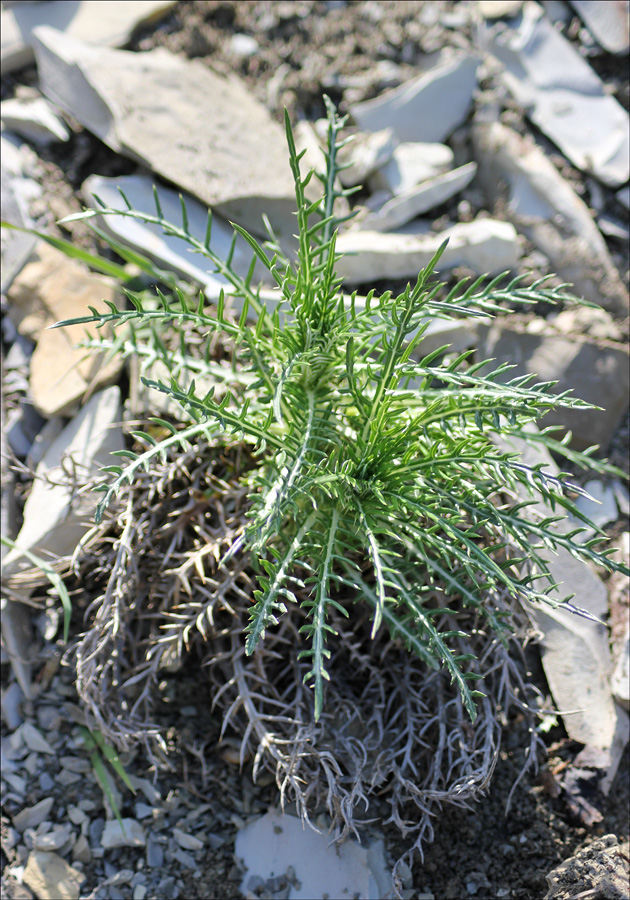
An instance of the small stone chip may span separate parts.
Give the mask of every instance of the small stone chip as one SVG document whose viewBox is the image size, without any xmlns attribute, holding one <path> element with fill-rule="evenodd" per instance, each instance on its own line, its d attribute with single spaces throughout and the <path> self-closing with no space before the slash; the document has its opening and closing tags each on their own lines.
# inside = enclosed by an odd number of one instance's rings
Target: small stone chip
<svg viewBox="0 0 630 900">
<path fill-rule="evenodd" d="M 48 851 L 54 851 L 61 850 L 64 846 L 72 837 L 72 830 L 68 825 L 62 826 L 56 825 L 51 832 L 40 834 L 36 834 L 33 838 L 33 847 L 35 850 Z"/>
<path fill-rule="evenodd" d="M 176 826 L 173 830 L 172 835 L 178 844 L 184 849 L 193 851 L 202 849 L 204 845 L 202 840 L 187 833 L 186 833 Z"/>
<path fill-rule="evenodd" d="M 21 727 L 21 732 L 24 743 L 30 750 L 40 753 L 55 755 L 56 752 L 31 723 L 26 722 Z"/>
<path fill-rule="evenodd" d="M 54 802 L 54 797 L 48 797 L 33 806 L 25 808 L 17 814 L 13 819 L 14 827 L 21 833 L 27 828 L 35 828 L 46 820 Z"/>
<path fill-rule="evenodd" d="M 144 829 L 137 820 L 129 818 L 122 818 L 122 828 L 121 823 L 117 820 L 111 820 L 106 822 L 101 839 L 102 848 L 109 849 L 126 846 L 144 846 L 146 842 L 146 837 Z"/>
<path fill-rule="evenodd" d="M 40 851 L 33 851 L 28 858 L 23 877 L 24 882 L 36 895 L 41 900 L 78 900 L 80 892 L 80 887 L 86 876 L 72 867 L 61 857 L 55 853 Z"/>
</svg>

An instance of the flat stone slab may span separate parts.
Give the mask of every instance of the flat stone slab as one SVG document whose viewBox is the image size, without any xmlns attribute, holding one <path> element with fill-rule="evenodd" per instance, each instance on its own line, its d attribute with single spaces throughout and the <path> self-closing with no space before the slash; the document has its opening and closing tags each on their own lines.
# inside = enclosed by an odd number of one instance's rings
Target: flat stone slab
<svg viewBox="0 0 630 900">
<path fill-rule="evenodd" d="M 55 141 L 68 141 L 70 133 L 60 118 L 54 111 L 48 101 L 42 97 L 25 99 L 11 98 L 0 103 L 0 118 L 5 128 L 11 129 L 16 133 L 37 144 L 45 145 Z"/>
<path fill-rule="evenodd" d="M 378 279 L 397 278 L 415 278 L 421 269 L 427 265 L 444 240 L 448 237 L 449 243 L 437 266 L 441 271 L 463 265 L 480 274 L 495 274 L 515 268 L 520 257 L 520 247 L 515 229 L 510 223 L 489 219 L 479 219 L 470 223 L 460 223 L 439 234 L 387 233 L 368 231 L 349 231 L 340 235 L 337 241 L 337 250 L 345 255 L 338 262 L 337 273 L 350 283 L 363 283 Z"/>
<path fill-rule="evenodd" d="M 613 779 L 628 738 L 628 715 L 614 703 L 611 689 L 612 659 L 606 626 L 559 607 L 554 608 L 546 604 L 528 604 L 527 608 L 543 636 L 541 646 L 542 663 L 556 707 L 562 716 L 567 733 L 573 740 L 599 748 L 609 754 L 608 783 Z M 608 597 L 606 587 L 585 561 L 577 559 L 562 547 L 554 551 L 543 548 L 540 553 L 554 579 L 560 586 L 558 599 L 571 594 L 575 595 L 571 602 L 599 619 L 608 615 Z M 559 470 L 545 447 L 514 438 L 505 436 L 495 440 L 502 450 L 520 451 L 523 464 L 532 467 L 542 463 L 546 472 L 556 476 Z M 526 511 L 529 517 L 544 517 L 552 514 L 547 506 L 539 501 Z M 554 525 L 556 529 L 568 531 L 575 525 L 567 521 Z M 524 488 L 519 492 L 523 500 L 531 498 Z"/>
<path fill-rule="evenodd" d="M 270 810 L 267 814 L 248 824 L 237 833 L 234 853 L 244 864 L 247 870 L 241 888 L 247 898 L 258 896 L 255 891 L 271 879 L 277 882 L 282 878 L 289 886 L 291 900 L 321 900 L 325 898 L 355 898 L 359 900 L 382 900 L 393 897 L 390 875 L 385 867 L 382 840 L 367 849 L 353 840 L 347 840 L 336 849 L 330 842 L 330 835 L 316 832 L 293 816 L 283 814 L 277 810 Z"/>
<path fill-rule="evenodd" d="M 403 194 L 422 182 L 448 171 L 453 166 L 454 154 L 450 147 L 440 143 L 402 142 L 395 148 L 389 161 L 370 177 L 370 187 L 374 190 L 386 190 L 395 195 Z"/>
<path fill-rule="evenodd" d="M 593 174 L 603 182 L 613 187 L 625 184 L 630 174 L 630 128 L 628 115 L 618 101 L 606 93 L 604 84 L 588 63 L 545 15 L 543 8 L 533 0 L 523 3 L 522 13 L 515 18 L 495 24 L 484 35 L 488 48 L 505 66 L 503 76 L 505 83 L 531 119 L 560 149 L 577 168 Z M 599 3 L 600 7 L 615 4 Z"/>
<path fill-rule="evenodd" d="M 51 26 L 77 38 L 96 44 L 108 46 L 123 46 L 130 38 L 133 31 L 137 26 L 161 18 L 175 5 L 174 0 L 120 0 L 69 2 L 65 0 L 47 2 L 14 4 L 11 9 L 3 9 L 1 15 L 1 44 L 0 67 L 3 75 L 34 63 L 33 39 L 32 35 L 35 27 L 43 25 Z"/>
<path fill-rule="evenodd" d="M 22 150 L 31 150 L 21 145 L 21 139 L 15 134 L 5 131 L 0 137 L 2 215 L 2 219 L 18 227 L 35 227 L 29 215 L 29 201 L 40 195 L 42 190 L 40 185 L 26 175 L 26 160 Z M 6 293 L 14 278 L 22 268 L 32 252 L 37 242 L 37 238 L 26 233 L 3 228 L 0 233 L 1 241 L 1 272 L 0 285 L 2 293 Z"/>
<path fill-rule="evenodd" d="M 497 122 L 489 123 L 479 121 L 474 123 L 472 131 L 474 152 L 479 166 L 479 180 L 490 202 L 503 201 L 505 216 L 549 258 L 555 272 L 574 286 L 575 293 L 591 301 L 619 310 L 628 309 L 628 296 L 604 240 L 586 205 L 534 141 Z"/>
<path fill-rule="evenodd" d="M 362 131 L 377 131 L 391 127 L 395 135 L 401 142 L 442 142 L 465 120 L 473 101 L 473 93 L 476 87 L 476 72 L 479 62 L 477 57 L 461 54 L 453 58 L 447 58 L 427 72 L 371 100 L 350 106 L 350 113 L 354 121 Z"/>
<path fill-rule="evenodd" d="M 476 163 L 470 162 L 458 168 L 427 180 L 388 201 L 376 212 L 367 216 L 355 226 L 360 230 L 388 231 L 401 227 L 418 216 L 440 205 L 466 187 L 474 178 L 477 168 Z"/>
<path fill-rule="evenodd" d="M 265 213 L 280 235 L 293 233 L 295 200 L 285 134 L 265 108 L 238 78 L 219 76 L 197 61 L 188 61 L 159 48 L 142 54 L 95 47 L 46 26 L 35 29 L 37 61 L 42 92 L 118 153 L 128 156 L 192 194 L 225 217 L 259 233 L 264 233 L 262 217 Z"/>
<path fill-rule="evenodd" d="M 585 23 L 588 29 L 601 47 L 611 53 L 618 54 L 628 54 L 630 47 L 630 24 L 628 16 L 628 3 L 617 0 L 610 2 L 602 2 L 602 0 L 571 0 L 571 5 Z"/>
<path fill-rule="evenodd" d="M 574 396 L 604 409 L 559 409 L 548 411 L 543 420 L 544 426 L 556 425 L 573 433 L 572 444 L 578 449 L 585 449 L 596 443 L 606 448 L 626 408 L 630 383 L 629 350 L 625 345 L 608 342 L 597 343 L 585 337 L 531 334 L 501 320 L 479 328 L 479 356 L 483 359 L 494 358 L 493 366 L 507 362 L 517 367 L 504 375 L 505 380 L 527 373 L 536 374 L 540 381 L 558 381 L 552 389 L 556 394 L 571 389 Z"/>
<path fill-rule="evenodd" d="M 90 527 L 90 520 L 100 496 L 93 491 L 73 500 L 74 491 L 69 471 L 75 471 L 80 480 L 96 474 L 101 467 L 113 463 L 111 452 L 125 448 L 119 423 L 120 415 L 120 389 L 115 385 L 94 395 L 56 439 L 37 468 L 34 482 L 24 508 L 24 522 L 16 540 L 16 548 L 9 551 L 3 561 L 3 579 L 7 579 L 19 572 L 25 559 L 19 550 L 29 550 L 44 558 L 69 556 L 73 553 L 80 539 Z"/>
<path fill-rule="evenodd" d="M 212 263 L 199 254 L 191 254 L 189 245 L 178 238 L 164 235 L 160 227 L 129 218 L 107 216 L 101 218 L 99 223 L 103 229 L 126 245 L 138 250 L 156 262 L 158 266 L 190 277 L 202 284 L 209 299 L 217 299 L 222 288 L 229 294 L 230 285 L 226 278 L 212 271 Z M 108 207 L 123 210 L 127 208 L 119 190 L 122 189 L 134 209 L 152 215 L 156 213 L 153 191 L 154 180 L 145 175 L 135 175 L 113 178 L 92 175 L 83 183 L 81 191 L 86 204 L 95 209 L 101 208 L 92 195 L 97 195 Z M 220 216 L 214 215 L 212 225 L 211 249 L 223 260 L 227 258 L 233 234 L 232 226 Z M 194 198 L 185 197 L 189 230 L 199 240 L 204 241 L 207 222 L 207 208 Z M 179 197 L 176 191 L 157 185 L 157 191 L 160 204 L 165 218 L 176 224 L 181 224 L 181 209 Z M 247 274 L 253 254 L 248 244 L 239 236 L 236 242 L 232 264 L 236 272 L 243 276 Z M 259 263 L 254 276 L 269 282 L 268 271 Z"/>
</svg>

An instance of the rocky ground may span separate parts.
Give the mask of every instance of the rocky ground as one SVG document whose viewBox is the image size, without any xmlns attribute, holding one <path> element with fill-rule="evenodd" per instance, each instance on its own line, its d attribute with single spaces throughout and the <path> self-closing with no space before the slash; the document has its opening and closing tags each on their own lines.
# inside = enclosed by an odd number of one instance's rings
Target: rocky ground
<svg viewBox="0 0 630 900">
<path fill-rule="evenodd" d="M 485 253 L 483 270 L 510 268 L 532 279 L 555 271 L 605 308 L 604 312 L 540 309 L 524 314 L 507 309 L 493 327 L 479 329 L 464 321 L 452 339 L 487 355 L 531 366 L 607 410 L 599 417 L 568 422 L 582 447 L 598 441 L 615 464 L 628 471 L 628 277 L 627 172 L 619 158 L 590 165 L 579 142 L 559 145 L 554 123 L 504 75 L 497 57 L 510 69 L 505 30 L 539 8 L 580 61 L 603 80 L 600 127 L 618 128 L 628 107 L 627 49 L 616 45 L 624 28 L 586 25 L 569 3 L 331 2 L 203 2 L 166 4 L 161 19 L 137 27 L 125 45 L 137 53 L 160 47 L 222 75 L 237 74 L 278 123 L 286 106 L 295 122 L 312 123 L 324 115 L 323 91 L 365 131 L 385 131 L 390 113 L 359 105 L 443 64 L 442 51 L 484 56 L 476 81 L 465 69 L 457 70 L 446 100 L 436 97 L 422 138 L 387 134 L 365 151 L 374 165 L 355 201 L 361 212 L 358 229 L 345 235 L 349 250 L 362 234 L 382 233 L 346 282 L 361 289 L 364 271 L 378 289 L 394 289 L 413 274 L 400 269 L 400 230 L 413 245 L 412 268 L 429 242 L 453 227 L 477 228 L 461 237 L 462 254 L 451 262 L 453 279 L 477 272 L 474 262 Z M 91 900 L 240 897 L 241 871 L 233 853 L 236 835 L 249 818 L 277 804 L 277 788 L 267 776 L 252 781 L 252 759 L 240 769 L 237 748 L 220 739 L 221 719 L 212 709 L 206 673 L 194 656 L 162 680 L 156 716 L 164 743 L 163 766 L 157 771 L 140 748 L 120 755 L 136 795 L 110 774 L 106 776 L 126 826 L 122 832 L 97 779 L 81 730 L 85 717 L 76 702 L 75 675 L 60 638 L 58 613 L 50 603 L 46 612 L 24 608 L 4 631 L 34 660 L 29 668 L 10 667 L 8 653 L 2 657 L 2 886 L 7 898 L 79 897 Z M 545 748 L 538 773 L 528 772 L 516 787 L 507 815 L 507 798 L 525 762 L 528 722 L 516 715 L 507 724 L 497 765 L 486 795 L 468 808 L 448 807 L 435 823 L 435 838 L 404 878 L 405 898 L 542 898 L 548 889 L 547 874 L 580 850 L 597 855 L 604 872 L 611 854 L 618 880 L 597 895 L 615 898 L 626 877 L 611 838 L 628 841 L 630 796 L 628 748 L 614 759 L 615 779 L 602 793 L 602 775 L 611 765 L 583 754 L 596 752 L 572 721 L 548 713 L 538 726 Z M 18 498 L 10 525 L 17 534 L 24 500 L 31 490 L 34 440 L 47 422 L 62 425 L 75 415 L 90 374 L 61 394 L 50 390 L 51 368 L 60 346 L 45 347 L 41 322 L 12 321 L 18 295 L 56 283 L 62 305 L 77 275 L 40 259 L 40 267 L 3 284 L 3 396 L 13 473 L 3 465 L 4 487 Z M 28 140 L 8 177 L 41 185 L 17 204 L 39 226 L 89 252 L 102 246 L 81 222 L 61 228 L 54 223 L 88 202 L 81 190 L 87 176 L 122 177 L 152 168 L 113 149 L 95 124 L 87 128 L 78 109 L 62 118 L 69 139 L 44 144 Z M 397 190 L 387 165 L 396 143 L 424 140 L 447 147 L 447 158 L 418 179 L 424 190 Z M 629 497 L 621 481 L 603 475 L 594 489 L 603 501 L 600 523 L 627 555 Z M 602 597 L 615 659 L 622 657 L 628 614 L 627 584 L 614 577 Z M 391 822 L 386 798 L 371 801 L 364 841 L 382 838 L 389 866 L 407 849 Z M 33 64 L 2 73 L 2 100 L 29 99 L 40 84 L 41 72 Z M 554 880 L 555 898 L 590 889 L 583 862 Z M 527 663 L 548 711 L 563 702 L 552 698 L 537 649 L 528 648 Z M 298 897 L 296 885 L 262 883 L 247 896 Z M 579 682 L 584 661 L 579 649 L 566 649 Z M 176 127 L 160 136 L 162 145 L 187 143 Z M 455 95 L 468 90 L 472 102 L 457 113 Z M 575 78 L 587 94 L 590 83 L 581 68 Z M 534 73 L 542 85 L 545 67 L 537 59 Z M 177 180 L 155 165 L 164 185 Z M 189 122 L 191 142 L 203 123 Z M 20 128 L 3 113 L 4 128 Z M 82 628 L 73 621 L 71 639 Z"/>
</svg>

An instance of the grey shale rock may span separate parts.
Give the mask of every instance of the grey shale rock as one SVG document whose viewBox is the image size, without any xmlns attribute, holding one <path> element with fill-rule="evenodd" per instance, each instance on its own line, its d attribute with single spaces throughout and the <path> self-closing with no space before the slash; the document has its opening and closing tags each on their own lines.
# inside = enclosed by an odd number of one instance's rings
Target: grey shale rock
<svg viewBox="0 0 630 900">
<path fill-rule="evenodd" d="M 1 713 L 9 731 L 15 731 L 22 723 L 22 717 L 20 713 L 20 705 L 24 698 L 24 694 L 17 681 L 13 681 L 6 689 L 2 690 L 0 703 Z"/>
<path fill-rule="evenodd" d="M 21 733 L 24 744 L 31 750 L 37 753 L 42 753 L 52 755 L 56 755 L 56 751 L 52 748 L 48 742 L 30 722 L 25 722 L 21 727 Z"/>
<path fill-rule="evenodd" d="M 452 149 L 446 145 L 440 143 L 402 142 L 394 150 L 390 161 L 371 176 L 368 183 L 373 191 L 385 190 L 394 195 L 403 194 L 422 182 L 449 171 L 453 167 L 454 157 Z"/>
<path fill-rule="evenodd" d="M 500 123 L 475 121 L 472 132 L 475 156 L 479 166 L 479 180 L 490 202 L 502 201 L 507 218 L 548 257 L 555 271 L 574 286 L 576 293 L 587 299 L 618 310 L 627 309 L 628 297 L 604 240 L 585 204 L 532 139 L 523 137 Z"/>
<path fill-rule="evenodd" d="M 24 507 L 24 523 L 16 540 L 17 548 L 9 551 L 3 563 L 3 581 L 18 572 L 23 558 L 19 548 L 59 557 L 69 555 L 73 552 L 79 540 L 89 528 L 89 518 L 93 513 L 97 498 L 91 493 L 71 505 L 73 493 L 71 478 L 63 468 L 64 460 L 70 457 L 79 477 L 91 477 L 103 466 L 111 462 L 111 451 L 124 449 L 120 424 L 120 390 L 116 385 L 94 395 L 54 442 L 37 469 L 32 489 Z"/>
<path fill-rule="evenodd" d="M 22 810 L 13 817 L 13 825 L 18 832 L 22 833 L 28 828 L 35 828 L 46 820 L 54 804 L 54 797 L 47 797 L 31 807 L 27 807 Z"/>
<path fill-rule="evenodd" d="M 41 194 L 41 186 L 26 175 L 27 161 L 19 149 L 20 139 L 15 135 L 4 132 L 0 137 L 2 218 L 11 224 L 21 228 L 33 227 L 34 223 L 29 214 L 29 202 Z M 15 278 L 33 251 L 37 242 L 37 237 L 21 232 L 3 228 L 1 232 L 1 254 L 2 268 L 0 288 L 4 295 Z"/>
<path fill-rule="evenodd" d="M 387 128 L 392 128 L 397 139 L 403 142 L 441 142 L 453 132 L 465 119 L 472 105 L 479 59 L 474 56 L 460 54 L 451 58 L 445 58 L 427 72 L 371 100 L 352 105 L 349 110 L 353 120 L 362 131 L 377 131 Z"/>
<path fill-rule="evenodd" d="M 173 837 L 179 846 L 186 850 L 191 850 L 193 851 L 202 849 L 204 845 L 203 841 L 196 837 L 191 835 L 177 827 L 175 827 L 172 833 Z"/>
<path fill-rule="evenodd" d="M 12 601 L 6 593 L 2 592 L 0 601 L 3 662 L 5 652 L 15 678 L 25 697 L 31 699 L 31 673 L 32 661 L 37 653 L 32 640 L 30 612 L 22 604 Z M 0 399 L 0 469 L 1 473 L 0 522 L 2 535 L 11 540 L 15 538 L 19 525 L 17 505 L 15 495 L 16 479 L 15 474 L 9 464 L 10 455 L 8 451 L 7 428 L 4 391 Z M 3 543 L 0 547 L 0 558 L 3 562 L 10 548 Z"/>
<path fill-rule="evenodd" d="M 546 17 L 541 6 L 533 0 L 526 0 L 521 14 L 508 22 L 500 22 L 484 30 L 483 37 L 488 49 L 505 67 L 502 77 L 511 92 L 530 118 L 561 150 L 576 167 L 593 174 L 607 185 L 617 187 L 627 181 L 630 174 L 630 131 L 628 114 L 614 98 L 606 93 L 603 82 L 589 65 Z"/>
<path fill-rule="evenodd" d="M 350 838 L 336 850 L 325 834 L 305 830 L 297 817 L 270 810 L 269 812 L 246 825 L 237 832 L 234 855 L 243 862 L 246 872 L 241 887 L 246 897 L 256 896 L 248 891 L 249 878 L 257 875 L 264 881 L 293 869 L 295 879 L 291 888 L 291 897 L 300 900 L 327 895 L 331 897 L 353 896 L 359 900 L 374 900 L 391 895 L 391 878 L 385 864 L 382 840 L 377 842 L 373 853 Z"/>
<path fill-rule="evenodd" d="M 214 271 L 211 261 L 190 253 L 188 244 L 175 237 L 164 235 L 159 227 L 132 219 L 113 216 L 99 217 L 99 223 L 103 229 L 126 245 L 138 250 L 156 262 L 158 266 L 183 274 L 201 283 L 208 299 L 217 299 L 222 288 L 229 294 L 230 282 Z M 108 207 L 123 210 L 126 206 L 118 188 L 123 191 L 134 209 L 155 216 L 153 181 L 146 175 L 136 175 L 113 178 L 92 175 L 83 183 L 81 191 L 86 204 L 95 209 L 100 208 L 93 195 L 97 195 Z M 234 230 L 220 215 L 213 215 L 211 247 L 223 260 L 227 258 Z M 189 196 L 185 198 L 190 232 L 202 242 L 205 238 L 208 210 L 197 200 Z M 161 186 L 156 186 L 159 200 L 165 218 L 174 223 L 181 222 L 181 207 L 178 192 Z M 253 254 L 248 244 L 239 236 L 234 249 L 233 267 L 241 275 L 246 276 Z M 269 281 L 267 270 L 260 264 L 255 271 L 255 277 Z"/>
<path fill-rule="evenodd" d="M 36 834 L 33 839 L 33 850 L 52 851 L 61 850 L 73 837 L 72 828 L 68 825 L 55 825 L 51 831 L 44 834 Z"/>
<path fill-rule="evenodd" d="M 360 132 L 354 135 L 352 141 L 341 149 L 338 155 L 339 164 L 350 166 L 339 173 L 339 180 L 344 187 L 348 187 L 365 184 L 367 178 L 376 170 L 388 163 L 391 159 L 398 143 L 391 128 L 380 131 L 364 133 Z"/>
<path fill-rule="evenodd" d="M 612 2 L 601 2 L 601 0 L 571 0 L 571 5 L 582 19 L 593 36 L 603 49 L 615 54 L 627 54 L 630 49 L 630 21 L 628 15 L 628 0 L 612 0 Z"/>
<path fill-rule="evenodd" d="M 95 44 L 111 46 L 122 46 L 127 43 L 134 29 L 141 24 L 155 21 L 165 15 L 174 5 L 174 0 L 134 0 L 133 4 L 124 0 L 109 0 L 105 3 L 94 0 L 84 0 L 70 4 L 65 0 L 54 2 L 26 3 L 15 4 L 11 9 L 3 9 L 1 15 L 1 43 L 0 66 L 3 75 L 33 63 L 34 59 L 32 34 L 35 27 L 45 25 L 54 27 L 72 36 Z"/>
<path fill-rule="evenodd" d="M 101 838 L 101 844 L 104 849 L 112 849 L 118 847 L 124 847 L 145 846 L 146 842 L 146 836 L 145 831 L 141 824 L 134 819 L 130 818 L 122 818 L 122 828 L 121 823 L 117 820 L 110 820 L 106 822 Z"/>
<path fill-rule="evenodd" d="M 590 500 L 582 496 L 578 497 L 575 504 L 580 511 L 590 518 L 595 525 L 601 527 L 618 518 L 618 508 L 614 488 L 597 480 L 590 480 L 584 484 L 584 489 L 594 498 Z"/>
<path fill-rule="evenodd" d="M 600 784 L 604 792 L 610 786 L 628 740 L 630 725 L 627 713 L 614 703 L 610 684 L 613 667 L 606 626 L 563 609 L 541 604 L 529 606 L 530 615 L 542 633 L 541 656 L 543 667 L 557 708 L 562 716 L 567 733 L 573 740 L 599 748 L 609 755 L 608 772 Z M 608 599 L 606 587 L 585 561 L 575 559 L 564 547 L 553 551 L 542 548 L 540 553 L 556 583 L 560 585 L 561 597 L 573 594 L 572 603 L 601 620 L 608 612 Z M 546 472 L 556 476 L 560 471 L 545 447 L 513 437 L 496 437 L 496 443 L 504 450 L 518 451 L 524 464 L 532 467 L 542 463 Z M 529 516 L 549 516 L 548 508 L 538 500 L 528 511 Z M 568 532 L 573 526 L 568 522 L 558 522 L 554 527 Z M 533 499 L 524 488 L 518 492 L 523 500 Z M 537 429 L 532 425 L 529 429 L 535 433 Z"/>
<path fill-rule="evenodd" d="M 294 192 L 283 130 L 239 79 L 222 77 L 196 61 L 187 61 L 161 48 L 140 54 L 91 46 L 50 28 L 42 27 L 35 30 L 37 60 L 42 92 L 117 152 L 136 160 L 183 188 L 232 221 L 264 234 L 262 216 L 265 212 L 281 236 L 294 232 Z"/>
<path fill-rule="evenodd" d="M 571 430 L 573 435 L 572 444 L 580 450 L 598 444 L 606 448 L 627 406 L 628 391 L 630 387 L 629 351 L 627 346 L 610 342 L 594 342 L 583 336 L 570 337 L 532 334 L 502 320 L 479 328 L 479 358 L 493 358 L 496 365 L 507 362 L 517 366 L 503 376 L 504 380 L 528 373 L 534 374 L 542 381 L 558 381 L 552 390 L 557 393 L 571 389 L 574 396 L 605 409 L 558 409 L 549 411 L 544 417 L 544 426 L 556 425 L 565 430 Z"/>
<path fill-rule="evenodd" d="M 45 145 L 57 141 L 65 142 L 69 139 L 70 133 L 61 119 L 54 111 L 50 103 L 43 97 L 28 99 L 11 98 L 0 103 L 0 119 L 4 127 L 37 144 Z"/>
<path fill-rule="evenodd" d="M 92 853 L 89 844 L 85 835 L 80 834 L 72 849 L 72 857 L 73 861 L 77 861 L 87 865 L 92 861 Z"/>
<path fill-rule="evenodd" d="M 474 178 L 477 168 L 476 163 L 470 162 L 463 166 L 425 181 L 388 201 L 376 212 L 366 216 L 355 225 L 358 230 L 391 231 L 404 225 L 421 214 L 438 206 L 465 188 Z"/>
<path fill-rule="evenodd" d="M 35 850 L 29 854 L 23 877 L 25 884 L 33 890 L 39 900 L 78 900 L 80 893 L 80 888 L 86 877 L 83 873 L 69 865 L 62 857 L 55 853 Z"/>
<path fill-rule="evenodd" d="M 445 239 L 450 240 L 437 268 L 442 271 L 464 265 L 481 274 L 486 273 L 494 274 L 515 268 L 520 257 L 520 247 L 515 229 L 510 223 L 489 219 L 479 219 L 473 222 L 455 225 L 440 234 L 386 233 L 367 231 L 349 231 L 340 235 L 337 242 L 337 250 L 345 255 L 338 261 L 337 272 L 351 283 L 361 283 L 377 279 L 396 278 L 415 278 L 422 267 L 426 266 Z"/>
</svg>

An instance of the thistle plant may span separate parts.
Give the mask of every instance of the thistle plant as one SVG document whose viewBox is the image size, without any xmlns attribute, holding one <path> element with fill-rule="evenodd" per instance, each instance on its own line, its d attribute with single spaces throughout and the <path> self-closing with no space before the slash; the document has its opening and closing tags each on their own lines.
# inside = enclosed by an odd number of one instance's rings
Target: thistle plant
<svg viewBox="0 0 630 900">
<path fill-rule="evenodd" d="M 335 216 L 335 202 L 349 192 L 338 187 L 340 131 L 344 124 L 328 101 L 328 133 L 325 172 L 302 173 L 288 114 L 284 118 L 297 207 L 297 256 L 286 253 L 267 221 L 268 239 L 261 243 L 236 224 L 231 253 L 223 260 L 212 250 L 212 216 L 210 212 L 204 241 L 190 233 L 184 200 L 180 225 L 166 221 L 155 192 L 155 215 L 128 208 L 87 210 L 66 220 L 118 215 L 139 219 L 183 240 L 230 283 L 214 306 L 201 293 L 197 301 L 183 291 L 157 292 L 157 301 L 128 290 L 129 308 L 92 313 L 71 323 L 94 323 L 114 334 L 91 343 L 131 355 L 153 355 L 169 367 L 170 380 L 144 379 L 147 386 L 177 401 L 187 422 L 183 427 L 154 417 L 162 436 L 135 432 L 143 452 L 120 451 L 121 464 L 106 468 L 97 520 L 118 493 L 174 447 L 186 450 L 199 436 L 225 446 L 239 442 L 247 447 L 249 463 L 240 477 L 247 496 L 247 520 L 220 563 L 245 557 L 257 579 L 243 641 L 250 656 L 293 605 L 303 609 L 300 658 L 309 662 L 304 682 L 313 689 L 314 720 L 323 713 L 331 647 L 337 636 L 330 612 L 347 620 L 369 607 L 373 638 L 382 628 L 433 669 L 445 667 L 473 721 L 478 697 L 469 654 L 458 651 L 460 611 L 476 610 L 489 632 L 506 637 L 505 609 L 486 602 L 497 590 L 515 601 L 564 605 L 580 613 L 550 575 L 546 553 L 560 548 L 610 571 L 626 570 L 601 543 L 603 535 L 578 509 L 571 498 L 585 492 L 567 476 L 528 466 L 496 438 L 533 441 L 577 466 L 599 472 L 618 471 L 593 457 L 594 448 L 581 454 L 552 436 L 552 429 L 530 430 L 551 408 L 588 408 L 586 403 L 529 376 L 508 377 L 509 366 L 473 359 L 473 351 L 451 354 L 448 345 L 424 355 L 423 338 L 432 319 L 493 315 L 509 304 L 572 302 L 567 287 L 503 276 L 462 281 L 450 290 L 435 275 L 446 245 L 400 294 L 345 295 L 336 270 L 338 229 L 344 220 Z M 190 327 L 203 337 L 201 351 L 193 359 L 183 340 L 178 354 L 169 349 L 163 335 Z M 238 235 L 253 249 L 252 266 L 244 277 L 235 272 L 231 260 Z M 277 287 L 278 302 L 269 300 L 254 283 L 254 265 L 263 264 Z M 218 338 L 230 349 L 232 363 L 219 365 L 211 352 Z M 309 201 L 305 191 L 313 177 L 321 181 L 322 198 Z M 210 376 L 214 386 L 202 393 L 195 384 Z M 542 516 L 529 509 L 543 502 L 550 514 Z M 235 300 L 242 306 L 238 317 L 229 312 Z M 583 540 L 584 529 L 595 529 L 595 537 Z"/>
</svg>

